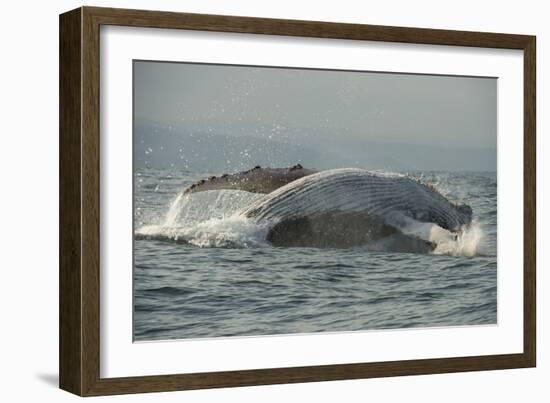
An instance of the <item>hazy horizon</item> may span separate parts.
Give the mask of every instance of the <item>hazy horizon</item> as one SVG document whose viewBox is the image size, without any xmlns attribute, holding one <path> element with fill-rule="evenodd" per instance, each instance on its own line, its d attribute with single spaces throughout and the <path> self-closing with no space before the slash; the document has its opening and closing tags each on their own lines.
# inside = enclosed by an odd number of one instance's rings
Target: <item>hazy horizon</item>
<svg viewBox="0 0 550 403">
<path fill-rule="evenodd" d="M 224 171 L 244 169 L 255 165 L 285 166 L 297 163 L 317 169 L 351 166 L 373 169 L 404 170 L 496 171 L 496 113 L 497 79 L 488 78 L 422 75 L 201 64 L 134 61 L 134 160 L 137 167 L 176 168 Z"/>
</svg>

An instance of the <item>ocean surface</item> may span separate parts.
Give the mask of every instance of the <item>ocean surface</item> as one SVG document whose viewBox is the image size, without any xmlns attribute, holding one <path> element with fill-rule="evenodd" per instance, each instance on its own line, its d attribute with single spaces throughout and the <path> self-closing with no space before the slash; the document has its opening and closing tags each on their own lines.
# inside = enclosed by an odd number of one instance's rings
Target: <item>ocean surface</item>
<svg viewBox="0 0 550 403">
<path fill-rule="evenodd" d="M 220 172 L 190 172 L 171 170 L 139 169 L 135 171 L 134 198 L 134 341 L 369 330 L 380 329 L 496 324 L 497 318 L 497 268 L 496 257 L 497 189 L 496 173 L 478 172 L 457 173 L 445 172 L 415 172 L 403 173 L 432 184 L 451 201 L 465 203 L 472 207 L 474 218 L 472 226 L 460 233 L 456 241 L 428 253 L 398 253 L 365 246 L 346 249 L 290 248 L 273 247 L 266 241 L 264 229 L 232 214 L 263 196 L 235 190 L 221 190 L 185 195 L 181 192 L 192 183 Z"/>
</svg>

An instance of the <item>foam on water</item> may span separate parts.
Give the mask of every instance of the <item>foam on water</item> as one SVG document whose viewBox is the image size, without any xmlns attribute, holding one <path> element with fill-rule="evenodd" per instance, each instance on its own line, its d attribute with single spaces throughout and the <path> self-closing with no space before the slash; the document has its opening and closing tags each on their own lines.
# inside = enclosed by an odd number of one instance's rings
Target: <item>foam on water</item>
<svg viewBox="0 0 550 403">
<path fill-rule="evenodd" d="M 442 254 L 458 256 L 467 256 L 484 255 L 488 254 L 483 241 L 484 239 L 484 232 L 480 223 L 475 221 L 467 227 L 462 229 L 457 235 L 456 239 L 448 242 L 443 242 L 437 243 L 437 245 L 433 252 L 435 254 Z"/>
<path fill-rule="evenodd" d="M 437 245 L 431 253 L 440 255 L 473 256 L 480 254 L 486 254 L 485 248 L 483 244 L 483 229 L 479 222 L 474 220 L 470 225 L 462 227 L 457 233 L 451 232 L 433 223 L 421 222 L 405 217 L 400 217 L 400 220 L 394 220 L 391 224 L 400 229 L 403 234 L 421 239 Z"/>
<path fill-rule="evenodd" d="M 247 219 L 237 215 L 233 215 L 225 218 L 211 218 L 207 220 L 187 226 L 179 226 L 147 225 L 140 228 L 136 233 L 138 238 L 165 240 L 188 243 L 200 247 L 223 247 L 240 248 L 269 246 L 266 240 L 267 228 L 254 223 Z"/>
<path fill-rule="evenodd" d="M 254 247 L 269 246 L 266 240 L 267 227 L 258 224 L 236 213 L 243 207 L 262 196 L 246 192 L 230 190 L 222 190 L 218 191 L 208 191 L 190 195 L 185 195 L 181 191 L 171 203 L 162 222 L 145 225 L 137 229 L 136 238 L 154 239 L 187 243 L 201 247 Z"/>
</svg>

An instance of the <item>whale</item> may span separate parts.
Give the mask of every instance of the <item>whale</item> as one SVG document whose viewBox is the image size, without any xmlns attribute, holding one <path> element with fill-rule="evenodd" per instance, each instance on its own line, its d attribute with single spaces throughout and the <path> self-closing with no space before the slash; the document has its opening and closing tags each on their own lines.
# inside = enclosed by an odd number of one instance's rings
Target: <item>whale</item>
<svg viewBox="0 0 550 403">
<path fill-rule="evenodd" d="M 434 249 L 438 243 L 456 239 L 458 233 L 472 222 L 472 212 L 471 206 L 451 202 L 433 186 L 405 175 L 372 171 L 358 168 L 345 168 L 317 171 L 303 168 L 300 164 L 287 168 L 257 168 L 239 173 L 211 178 L 193 185 L 184 192 L 191 193 L 209 190 L 232 189 L 265 194 L 240 210 L 236 214 L 266 228 L 266 240 L 274 246 L 285 247 L 347 248 L 390 240 L 392 244 L 383 248 L 395 251 L 414 251 L 427 252 Z"/>
</svg>

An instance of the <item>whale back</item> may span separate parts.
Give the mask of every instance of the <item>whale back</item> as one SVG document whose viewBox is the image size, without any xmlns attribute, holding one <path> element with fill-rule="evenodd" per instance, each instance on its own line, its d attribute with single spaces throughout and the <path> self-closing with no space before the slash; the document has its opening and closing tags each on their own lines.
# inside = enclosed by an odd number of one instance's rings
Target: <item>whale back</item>
<svg viewBox="0 0 550 403">
<path fill-rule="evenodd" d="M 307 217 L 308 223 L 313 219 L 330 215 L 344 214 L 355 218 L 353 222 L 362 225 L 357 217 L 361 216 L 364 222 L 375 222 L 382 228 L 386 226 L 399 227 L 405 218 L 426 223 L 433 223 L 449 231 L 456 231 L 471 222 L 472 212 L 471 207 L 463 205 L 459 206 L 452 203 L 432 187 L 406 176 L 395 174 L 384 174 L 358 169 L 347 168 L 324 171 L 306 176 L 292 182 L 272 192 L 265 197 L 257 200 L 240 213 L 261 223 L 270 223 L 280 226 L 284 223 L 299 222 Z M 331 229 L 329 224 L 325 229 Z"/>
<path fill-rule="evenodd" d="M 293 166 L 284 168 L 263 168 L 258 166 L 246 171 L 230 174 L 224 174 L 220 176 L 212 176 L 209 178 L 200 180 L 187 188 L 183 194 L 189 194 L 212 190 L 239 190 L 257 193 L 262 193 L 267 194 L 289 183 L 308 175 L 315 173 L 316 171 L 304 168 L 299 164 Z"/>
</svg>

